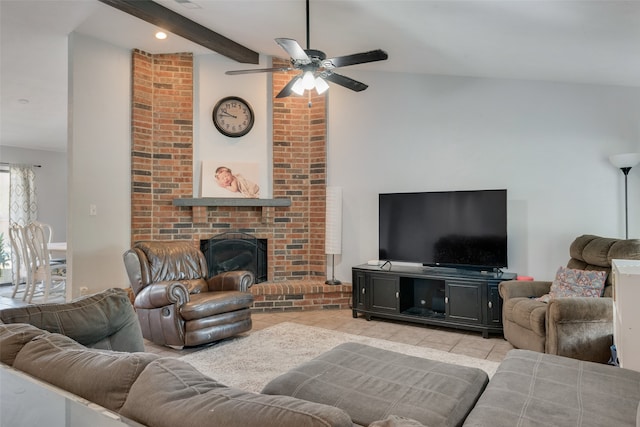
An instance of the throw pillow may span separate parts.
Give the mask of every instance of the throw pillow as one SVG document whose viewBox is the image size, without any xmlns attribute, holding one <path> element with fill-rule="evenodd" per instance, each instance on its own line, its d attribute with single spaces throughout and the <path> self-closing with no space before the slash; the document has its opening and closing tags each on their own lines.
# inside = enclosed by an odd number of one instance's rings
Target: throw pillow
<svg viewBox="0 0 640 427">
<path fill-rule="evenodd" d="M 600 297 L 604 289 L 607 272 L 603 271 L 583 270 L 560 267 L 557 271 L 555 279 L 552 284 L 549 293 L 550 298 L 569 297 Z"/>
</svg>

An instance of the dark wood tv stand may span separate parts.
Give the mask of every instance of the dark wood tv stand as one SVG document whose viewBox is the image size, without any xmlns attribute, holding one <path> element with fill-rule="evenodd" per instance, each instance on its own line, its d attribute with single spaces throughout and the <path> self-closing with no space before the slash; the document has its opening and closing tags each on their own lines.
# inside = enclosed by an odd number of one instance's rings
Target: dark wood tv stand
<svg viewBox="0 0 640 427">
<path fill-rule="evenodd" d="M 498 284 L 502 281 L 516 279 L 516 273 L 468 270 L 451 268 L 395 266 L 388 264 L 382 268 L 376 265 L 363 264 L 352 268 L 353 315 L 356 319 L 361 312 L 368 321 L 373 317 L 378 317 L 482 332 L 483 338 L 488 338 L 490 333 L 502 334 L 502 300 L 498 292 Z"/>
</svg>

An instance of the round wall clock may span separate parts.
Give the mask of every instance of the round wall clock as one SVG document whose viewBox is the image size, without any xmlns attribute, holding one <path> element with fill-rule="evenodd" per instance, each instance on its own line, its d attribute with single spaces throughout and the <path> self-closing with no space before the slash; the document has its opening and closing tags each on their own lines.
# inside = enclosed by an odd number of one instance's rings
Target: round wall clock
<svg viewBox="0 0 640 427">
<path fill-rule="evenodd" d="M 240 137 L 246 135 L 251 129 L 254 123 L 254 113 L 249 103 L 241 98 L 233 96 L 229 96 L 221 99 L 214 107 L 212 117 L 215 127 L 223 134 L 230 137 Z"/>
</svg>

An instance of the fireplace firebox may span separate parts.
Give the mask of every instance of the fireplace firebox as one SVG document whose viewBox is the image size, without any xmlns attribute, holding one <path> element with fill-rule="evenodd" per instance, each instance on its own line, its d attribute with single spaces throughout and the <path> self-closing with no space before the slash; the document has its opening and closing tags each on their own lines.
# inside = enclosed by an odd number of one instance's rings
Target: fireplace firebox
<svg viewBox="0 0 640 427">
<path fill-rule="evenodd" d="M 268 270 L 267 259 L 267 239 L 259 239 L 254 236 L 245 233 L 237 232 L 229 232 L 216 235 L 208 239 L 204 239 L 200 241 L 200 248 L 204 255 L 207 262 L 210 277 L 227 271 L 244 270 L 250 271 L 254 274 L 256 283 L 267 281 Z"/>
</svg>

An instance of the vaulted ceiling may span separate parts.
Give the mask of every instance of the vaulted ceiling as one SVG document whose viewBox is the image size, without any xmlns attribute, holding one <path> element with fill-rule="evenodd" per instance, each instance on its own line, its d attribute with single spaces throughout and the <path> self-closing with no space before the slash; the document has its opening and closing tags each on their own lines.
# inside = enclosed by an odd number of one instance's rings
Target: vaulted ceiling
<svg viewBox="0 0 640 427">
<path fill-rule="evenodd" d="M 310 46 L 335 56 L 381 48 L 389 53 L 389 60 L 357 66 L 374 71 L 539 80 L 640 87 L 640 1 L 480 0 L 310 0 Z M 161 44 L 152 37 L 158 27 L 98 0 L 0 0 L 0 90 L 1 101 L 0 145 L 59 150 L 66 148 L 67 37 L 73 30 L 125 48 L 139 48 L 151 53 L 189 51 L 197 55 L 219 55 L 208 48 L 173 34 Z M 274 40 L 278 37 L 294 38 L 306 46 L 305 0 L 156 0 L 159 4 L 259 54 L 287 57 Z M 265 66 L 239 64 L 238 69 Z"/>
</svg>

